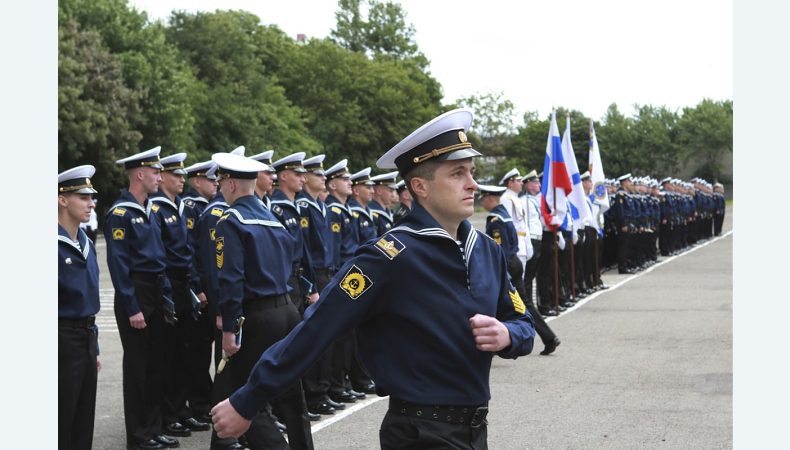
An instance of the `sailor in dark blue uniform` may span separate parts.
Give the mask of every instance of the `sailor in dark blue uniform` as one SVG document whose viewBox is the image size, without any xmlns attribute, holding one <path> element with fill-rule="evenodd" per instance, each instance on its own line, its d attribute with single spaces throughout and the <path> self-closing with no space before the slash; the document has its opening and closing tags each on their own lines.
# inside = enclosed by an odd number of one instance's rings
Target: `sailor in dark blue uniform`
<svg viewBox="0 0 790 450">
<path fill-rule="evenodd" d="M 165 362 L 164 399 L 162 410 L 165 435 L 188 437 L 192 431 L 209 431 L 210 425 L 195 418 L 200 412 L 193 413 L 187 405 L 187 398 L 190 387 L 195 384 L 198 373 L 194 372 L 195 364 L 190 358 L 191 341 L 197 333 L 200 315 L 200 304 L 193 304 L 190 281 L 193 253 L 189 238 L 187 223 L 182 216 L 185 206 L 180 196 L 184 186 L 186 173 L 183 162 L 186 158 L 186 153 L 178 153 L 161 159 L 162 170 L 159 191 L 149 197 L 153 204 L 152 209 L 158 219 L 166 251 L 167 263 L 166 273 L 171 283 L 175 320 L 165 328 L 165 338 L 162 344 L 165 348 Z"/>
<path fill-rule="evenodd" d="M 398 172 L 394 171 L 388 173 L 377 175 L 370 178 L 375 183 L 373 200 L 370 202 L 369 207 L 371 211 L 376 228 L 377 236 L 381 236 L 391 228 L 394 221 L 394 216 L 391 207 L 396 199 L 396 189 Z"/>
<path fill-rule="evenodd" d="M 159 223 L 153 211 L 154 204 L 147 197 L 157 191 L 161 181 L 159 155 L 161 147 L 156 147 L 115 162 L 125 167 L 130 180 L 128 189 L 123 189 L 120 196 L 107 212 L 104 225 L 104 235 L 107 245 L 107 262 L 115 291 L 114 311 L 123 349 L 123 391 L 127 446 L 131 448 L 154 449 L 177 445 L 178 441 L 163 434 L 161 405 L 164 356 L 162 341 L 164 336 L 165 318 L 164 297 L 170 297 L 170 284 L 165 272 L 167 259 Z"/>
<path fill-rule="evenodd" d="M 222 153 L 213 155 L 212 159 L 219 167 L 220 190 L 230 205 L 216 224 L 215 257 L 218 274 L 223 336 L 223 351 L 228 357 L 234 388 L 243 385 L 257 360 L 268 347 L 286 335 L 300 320 L 300 314 L 289 298 L 291 288 L 288 284 L 294 248 L 297 244 L 287 230 L 254 194 L 257 173 L 265 168 L 264 164 L 242 156 Z M 307 419 L 301 386 L 298 380 L 293 379 L 281 397 L 268 399 L 279 412 L 287 427 L 290 448 L 304 449 L 313 447 L 309 423 Z M 256 424 L 246 435 L 250 445 L 253 449 L 270 448 L 273 424 L 269 415 L 263 412 L 265 402 L 256 407 Z"/>
<path fill-rule="evenodd" d="M 95 206 L 92 195 L 98 192 L 93 187 L 90 180 L 96 169 L 90 165 L 83 165 L 64 171 L 58 175 L 58 449 L 87 450 L 92 448 L 96 400 L 97 374 L 100 368 L 98 356 L 98 331 L 94 318 L 100 309 L 99 284 L 99 271 L 94 243 L 78 225 L 88 221 Z"/>
<path fill-rule="evenodd" d="M 264 205 L 269 209 L 271 208 L 271 194 L 273 193 L 275 172 L 273 168 L 271 167 L 274 150 L 269 150 L 249 157 L 266 165 L 267 169 L 260 171 L 256 182 L 255 195 L 260 198 Z"/>
<path fill-rule="evenodd" d="M 305 234 L 305 242 L 310 253 L 316 278 L 316 287 L 319 292 L 326 286 L 334 273 L 333 234 L 329 222 L 327 206 L 318 198 L 319 194 L 325 187 L 326 177 L 323 167 L 325 155 L 321 154 L 303 161 L 303 165 L 306 171 L 304 189 L 296 195 L 296 202 L 300 209 L 303 220 L 307 220 L 308 226 L 302 229 Z M 328 396 L 330 384 L 332 359 L 331 347 L 319 358 L 302 379 L 308 410 L 315 414 L 333 414 L 335 410 L 344 409 L 346 405 L 332 401 Z"/>
<path fill-rule="evenodd" d="M 215 197 L 217 189 L 216 177 L 207 173 L 213 165 L 211 160 L 194 164 L 184 169 L 187 173 L 190 188 L 182 198 L 182 220 L 186 223 L 189 241 L 192 252 L 192 261 L 190 267 L 190 287 L 200 302 L 198 322 L 189 340 L 187 361 L 191 364 L 187 371 L 193 374 L 187 393 L 187 400 L 193 417 L 201 422 L 208 423 L 210 419 L 212 380 L 210 372 L 212 348 L 214 337 L 214 316 L 209 313 L 207 297 L 204 291 L 198 268 L 197 255 L 199 219 L 209 202 Z"/>
<path fill-rule="evenodd" d="M 352 197 L 348 200 L 348 205 L 353 217 L 353 221 L 357 245 L 360 246 L 376 238 L 377 234 L 376 227 L 369 204 L 373 200 L 374 188 L 374 184 L 370 176 L 371 168 L 367 167 L 351 175 L 352 189 Z"/>
<path fill-rule="evenodd" d="M 714 219 L 714 235 L 718 237 L 721 233 L 726 209 L 726 202 L 724 194 L 725 190 L 723 184 L 717 182 L 713 184 L 715 202 Z"/>
<path fill-rule="evenodd" d="M 610 204 L 611 217 L 615 224 L 617 232 L 617 258 L 618 272 L 624 274 L 633 272 L 628 266 L 628 253 L 631 242 L 630 238 L 633 228 L 630 221 L 632 216 L 633 207 L 631 197 L 628 190 L 631 185 L 631 174 L 630 173 L 617 178 L 620 186 Z"/>
<path fill-rule="evenodd" d="M 347 167 L 348 161 L 345 158 L 325 171 L 327 179 L 325 184 L 329 194 L 326 199 L 327 209 L 327 220 L 332 234 L 333 274 L 348 261 L 352 258 L 358 246 L 354 218 L 348 206 L 348 201 L 352 193 L 351 175 Z M 350 372 L 355 355 L 355 342 L 353 329 L 336 340 L 329 350 L 332 356 L 329 380 L 329 386 L 327 406 L 337 409 L 344 409 L 344 403 L 355 403 L 358 398 L 365 398 L 365 393 L 353 390 L 347 379 Z M 334 413 L 320 403 L 311 405 L 313 411 L 324 414 Z"/>
<path fill-rule="evenodd" d="M 396 185 L 396 193 L 397 191 L 399 205 L 394 214 L 394 221 L 397 222 L 407 215 L 411 209 L 412 200 L 411 195 L 406 187 L 404 180 L 400 180 Z"/>
<path fill-rule="evenodd" d="M 300 207 L 295 203 L 297 193 L 302 191 L 305 180 L 306 171 L 302 164 L 305 152 L 297 152 L 273 162 L 272 167 L 277 173 L 279 187 L 273 191 L 271 202 L 271 210 L 275 216 L 285 227 L 296 242 L 292 257 L 289 284 L 293 290 L 291 299 L 302 313 L 307 304 L 317 301 L 318 293 L 315 284 L 315 277 L 309 252 L 305 242 L 305 234 L 302 230 L 309 227 L 309 221 L 302 217 Z"/>
<path fill-rule="evenodd" d="M 483 233 L 475 230 L 467 219 L 474 213 L 474 157 L 480 154 L 469 145 L 465 132 L 472 120 L 471 109 L 452 110 L 422 126 L 380 158 L 377 164 L 383 169 L 398 168 L 415 196 L 415 207 L 402 223 L 377 240 L 362 245 L 325 288 L 318 303 L 307 309 L 304 320 L 284 339 L 272 346 L 259 360 L 245 385 L 211 411 L 219 436 L 243 434 L 261 406 L 293 383 L 333 340 L 355 326 L 362 357 L 375 378 L 378 394 L 390 396 L 390 408 L 379 430 L 381 448 L 487 448 L 487 415 L 490 396 L 489 376 L 493 355 L 511 359 L 531 353 L 535 330 L 531 317 L 509 279 L 503 249 Z"/>
</svg>

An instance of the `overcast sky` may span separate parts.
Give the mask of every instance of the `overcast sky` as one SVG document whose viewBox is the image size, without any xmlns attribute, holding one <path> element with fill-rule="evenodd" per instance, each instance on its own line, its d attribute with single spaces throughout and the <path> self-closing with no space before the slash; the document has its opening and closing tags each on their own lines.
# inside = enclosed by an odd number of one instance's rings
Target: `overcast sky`
<svg viewBox="0 0 790 450">
<path fill-rule="evenodd" d="M 600 119 L 610 103 L 617 103 L 623 113 L 630 114 L 634 103 L 666 106 L 672 109 L 695 105 L 705 97 L 716 100 L 731 99 L 733 94 L 733 48 L 732 2 L 717 0 L 653 0 L 631 1 L 607 0 L 503 1 L 491 0 L 401 0 L 408 22 L 414 24 L 418 46 L 431 62 L 430 71 L 443 87 L 445 104 L 475 93 L 500 92 L 515 104 L 518 114 L 537 110 L 542 116 L 557 106 L 574 108 L 595 119 Z M 130 0 L 130 4 L 148 13 L 151 19 L 166 18 L 173 9 L 212 11 L 216 9 L 242 9 L 256 14 L 264 24 L 275 24 L 293 38 L 300 32 L 310 37 L 326 37 L 335 25 L 336 0 Z"/>
</svg>

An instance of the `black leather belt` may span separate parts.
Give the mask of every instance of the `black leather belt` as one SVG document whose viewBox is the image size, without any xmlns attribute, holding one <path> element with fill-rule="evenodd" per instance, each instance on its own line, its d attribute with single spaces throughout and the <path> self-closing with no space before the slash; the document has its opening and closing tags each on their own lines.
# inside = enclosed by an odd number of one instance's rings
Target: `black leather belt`
<svg viewBox="0 0 790 450">
<path fill-rule="evenodd" d="M 398 399 L 390 398 L 389 403 L 389 410 L 396 414 L 412 417 L 431 420 L 444 423 L 466 425 L 472 428 L 478 428 L 482 425 L 487 423 L 486 419 L 488 411 L 487 405 L 475 406 L 456 406 L 422 405 L 414 404 Z"/>
<path fill-rule="evenodd" d="M 286 293 L 282 295 L 280 295 L 250 299 L 243 299 L 242 306 L 243 311 L 255 311 L 272 309 L 284 306 L 290 303 L 290 299 Z"/>
<path fill-rule="evenodd" d="M 90 317 L 79 319 L 71 319 L 59 318 L 58 322 L 60 326 L 85 329 L 94 327 L 95 321 L 95 316 L 88 316 Z"/>
</svg>

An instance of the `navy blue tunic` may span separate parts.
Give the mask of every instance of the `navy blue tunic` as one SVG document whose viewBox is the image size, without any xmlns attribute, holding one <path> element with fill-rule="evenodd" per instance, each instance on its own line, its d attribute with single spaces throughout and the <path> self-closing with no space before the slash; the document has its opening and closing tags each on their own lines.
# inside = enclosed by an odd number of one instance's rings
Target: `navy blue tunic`
<svg viewBox="0 0 790 450">
<path fill-rule="evenodd" d="M 477 313 L 499 318 L 509 330 L 512 345 L 497 353 L 503 358 L 514 358 L 531 353 L 535 333 L 533 321 L 509 280 L 504 253 L 496 243 L 465 221 L 459 227 L 459 242 L 454 239 L 420 206 L 416 205 L 401 223 L 380 239 L 361 246 L 354 257 L 343 266 L 321 293 L 320 300 L 306 310 L 304 320 L 282 340 L 268 349 L 257 363 L 247 383 L 230 397 L 231 404 L 242 416 L 250 418 L 267 402 L 292 384 L 334 340 L 355 327 L 359 352 L 379 391 L 413 403 L 444 405 L 480 405 L 490 399 L 489 376 L 493 353 L 476 349 L 469 319 Z"/>
<path fill-rule="evenodd" d="M 147 199 L 142 207 L 127 189 L 123 189 L 119 198 L 109 210 L 105 218 L 104 235 L 107 245 L 107 262 L 117 299 L 119 299 L 129 317 L 141 311 L 136 298 L 134 286 L 130 278 L 130 272 L 140 272 L 154 274 L 163 274 L 166 267 L 166 255 L 158 222 L 152 214 L 153 203 Z M 164 276 L 164 294 L 169 295 L 170 287 L 169 280 Z"/>
<path fill-rule="evenodd" d="M 314 199 L 304 191 L 297 194 L 296 198 L 296 202 L 300 209 L 301 217 L 301 221 L 307 221 L 307 227 L 302 228 L 306 246 L 310 254 L 311 259 L 314 268 L 321 269 L 332 269 L 334 265 L 333 244 L 332 232 L 328 220 L 326 204 L 319 199 Z"/>
<path fill-rule="evenodd" d="M 99 286 L 99 272 L 95 248 L 93 244 L 82 229 L 78 229 L 76 242 L 71 239 L 67 232 L 62 226 L 58 224 L 58 319 L 81 319 L 96 315 L 100 309 Z"/>
<path fill-rule="evenodd" d="M 254 299 L 286 294 L 292 290 L 287 283 L 291 270 L 291 259 L 296 243 L 285 228 L 263 204 L 256 196 L 251 195 L 238 198 L 223 214 L 216 226 L 215 257 L 218 270 L 219 302 L 224 331 L 235 331 L 235 320 L 242 315 L 242 300 L 247 299 Z"/>
<path fill-rule="evenodd" d="M 490 211 L 486 219 L 486 234 L 492 238 L 497 244 L 501 245 L 507 260 L 513 256 L 518 254 L 518 245 L 517 232 L 513 223 L 512 219 L 504 205 L 500 204 Z"/>
</svg>

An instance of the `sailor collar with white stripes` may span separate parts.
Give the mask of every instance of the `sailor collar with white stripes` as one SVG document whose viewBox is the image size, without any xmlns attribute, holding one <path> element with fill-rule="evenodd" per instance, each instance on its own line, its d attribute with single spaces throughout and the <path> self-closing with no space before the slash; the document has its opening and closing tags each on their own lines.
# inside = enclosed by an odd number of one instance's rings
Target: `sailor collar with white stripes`
<svg viewBox="0 0 790 450">
<path fill-rule="evenodd" d="M 324 216 L 326 216 L 326 207 L 323 203 L 319 206 L 317 202 L 310 197 L 308 193 L 302 193 L 301 195 L 296 197 L 296 205 L 302 207 L 306 207 L 310 206 L 314 208 Z"/>
<path fill-rule="evenodd" d="M 72 240 L 67 231 L 58 223 L 58 241 L 70 246 L 87 260 L 90 250 L 90 245 L 88 236 L 83 230 L 78 228 L 77 235 L 77 240 Z"/>
<path fill-rule="evenodd" d="M 115 214 L 121 216 L 123 216 L 127 208 L 130 208 L 138 211 L 149 219 L 152 210 L 153 204 L 149 198 L 145 198 L 145 206 L 140 205 L 132 194 L 127 189 L 123 189 L 120 197 L 111 207 L 107 212 L 106 215 Z"/>
<path fill-rule="evenodd" d="M 390 221 L 388 222 L 393 222 L 393 217 L 392 212 L 380 205 L 377 201 L 373 200 L 368 206 L 371 211 L 372 212 L 382 216 Z"/>
<path fill-rule="evenodd" d="M 363 207 L 359 202 L 352 198 L 348 203 L 348 209 L 353 212 L 356 212 L 365 216 L 371 221 L 373 221 L 372 213 L 368 207 Z"/>
<path fill-rule="evenodd" d="M 153 202 L 170 206 L 173 210 L 177 211 L 179 215 L 183 213 L 184 204 L 182 200 L 177 196 L 175 198 L 175 202 L 171 201 L 161 190 L 156 193 L 151 195 L 149 199 Z"/>
<path fill-rule="evenodd" d="M 507 210 L 505 209 L 503 205 L 499 204 L 488 213 L 487 218 L 494 217 L 503 222 L 512 222 L 513 220 L 512 218 L 506 215 Z"/>
<path fill-rule="evenodd" d="M 386 233 L 400 232 L 404 232 L 415 235 L 446 238 L 456 243 L 461 242 L 464 255 L 467 260 L 470 252 L 477 240 L 477 232 L 468 220 L 463 220 L 459 225 L 457 233 L 457 239 L 452 237 L 449 233 L 442 228 L 438 223 L 419 203 L 415 203 L 411 211 L 402 221 L 399 225 L 391 229 Z"/>
</svg>

